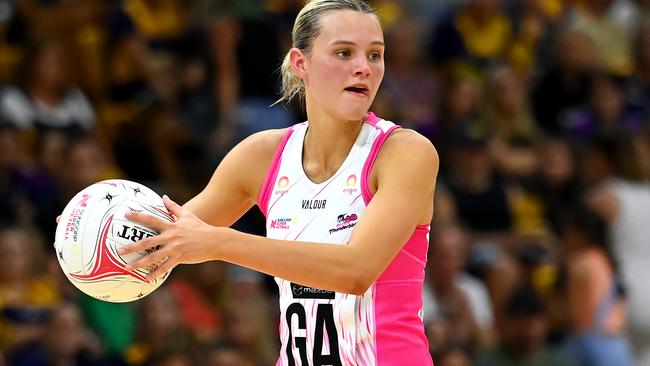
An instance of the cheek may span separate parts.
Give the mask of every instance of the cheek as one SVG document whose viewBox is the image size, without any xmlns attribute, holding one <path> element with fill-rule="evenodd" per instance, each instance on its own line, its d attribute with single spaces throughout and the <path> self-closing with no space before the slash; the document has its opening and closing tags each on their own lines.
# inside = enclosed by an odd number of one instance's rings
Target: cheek
<svg viewBox="0 0 650 366">
<path fill-rule="evenodd" d="M 380 83 L 383 78 L 385 70 L 385 66 L 383 62 L 381 62 L 374 65 L 371 69 L 371 78 L 378 83 Z"/>
<path fill-rule="evenodd" d="M 342 89 L 347 75 L 344 67 L 334 62 L 322 62 L 312 68 L 312 72 L 310 72 L 309 79 L 313 90 L 319 94 L 330 94 L 335 93 Z"/>
</svg>

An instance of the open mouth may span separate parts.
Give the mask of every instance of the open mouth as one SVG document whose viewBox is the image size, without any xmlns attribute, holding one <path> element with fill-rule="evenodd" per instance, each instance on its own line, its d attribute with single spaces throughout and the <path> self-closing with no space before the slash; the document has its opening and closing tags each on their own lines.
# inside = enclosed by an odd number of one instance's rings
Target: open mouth
<svg viewBox="0 0 650 366">
<path fill-rule="evenodd" d="M 348 87 L 344 89 L 346 91 L 362 95 L 368 95 L 368 91 L 369 92 L 367 88 L 358 86 L 351 86 L 353 87 Z"/>
</svg>

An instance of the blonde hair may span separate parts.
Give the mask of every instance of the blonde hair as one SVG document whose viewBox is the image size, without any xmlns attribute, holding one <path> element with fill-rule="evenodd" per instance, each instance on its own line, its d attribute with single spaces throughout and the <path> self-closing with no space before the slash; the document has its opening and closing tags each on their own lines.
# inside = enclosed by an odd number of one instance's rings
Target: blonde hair
<svg viewBox="0 0 650 366">
<path fill-rule="evenodd" d="M 360 12 L 364 14 L 376 14 L 375 10 L 363 0 L 309 0 L 301 10 L 295 20 L 292 32 L 292 46 L 300 50 L 306 54 L 310 52 L 313 44 L 320 32 L 320 18 L 328 12 L 336 10 L 351 10 Z M 297 94 L 302 103 L 305 92 L 303 82 L 293 71 L 291 65 L 290 55 L 289 51 L 286 55 L 280 68 L 282 79 L 281 97 L 276 103 L 284 101 L 286 103 L 290 102 Z"/>
</svg>

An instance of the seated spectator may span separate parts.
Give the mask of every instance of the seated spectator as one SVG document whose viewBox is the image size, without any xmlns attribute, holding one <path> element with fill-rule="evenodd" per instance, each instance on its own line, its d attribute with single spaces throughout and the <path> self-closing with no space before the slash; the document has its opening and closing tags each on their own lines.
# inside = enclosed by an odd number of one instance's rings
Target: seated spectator
<svg viewBox="0 0 650 366">
<path fill-rule="evenodd" d="M 516 178 L 532 174 L 537 166 L 537 161 L 533 143 L 541 136 L 541 132 L 538 128 L 530 112 L 528 105 L 527 91 L 523 80 L 510 67 L 501 67 L 493 72 L 490 76 L 487 95 L 488 100 L 487 109 L 482 122 L 487 130 L 491 131 L 490 152 L 494 156 L 498 169 L 502 174 Z"/>
<path fill-rule="evenodd" d="M 593 47 L 588 37 L 577 31 L 565 28 L 558 31 L 553 49 L 553 62 L 547 69 L 542 71 L 532 90 L 531 99 L 533 114 L 540 128 L 548 135 L 555 135 L 561 133 L 562 129 L 561 117 L 564 112 L 583 104 L 588 100 L 591 80 L 591 73 L 595 66 L 595 59 Z"/>
<path fill-rule="evenodd" d="M 440 124 L 431 132 L 433 134 L 429 136 L 442 157 L 453 154 L 455 133 L 469 125 L 473 124 L 479 120 L 481 103 L 483 96 L 482 92 L 483 86 L 482 78 L 478 73 L 476 69 L 463 64 L 457 64 L 446 76 L 441 89 L 442 92 L 439 118 Z M 449 159 L 445 159 L 441 161 L 441 173 L 444 175 L 448 168 Z M 482 130 L 478 132 L 486 132 Z"/>
<path fill-rule="evenodd" d="M 493 161 L 488 153 L 488 140 L 481 128 L 476 128 L 476 125 L 468 125 L 457 130 L 454 136 L 450 170 L 447 176 L 443 178 L 452 197 L 455 202 L 458 220 L 472 232 L 481 233 L 502 233 L 512 228 L 512 213 L 506 187 L 495 170 Z"/>
<path fill-rule="evenodd" d="M 472 350 L 479 346 L 491 343 L 493 336 L 493 318 L 491 302 L 485 285 L 480 281 L 470 276 L 463 271 L 466 251 L 466 234 L 455 225 L 434 230 L 431 236 L 431 245 L 429 258 L 434 258 L 427 270 L 427 280 L 424 285 L 423 303 L 424 319 L 426 325 L 437 319 L 441 319 L 450 327 L 447 331 L 447 346 L 453 345 L 462 347 L 467 350 Z"/>
<path fill-rule="evenodd" d="M 136 340 L 127 351 L 125 357 L 130 365 L 140 365 L 144 364 L 161 352 L 172 349 L 185 349 L 190 343 L 187 330 L 184 325 L 178 301 L 171 290 L 163 286 L 146 297 L 140 302 L 139 325 L 137 329 Z"/>
<path fill-rule="evenodd" d="M 477 355 L 475 366 L 565 366 L 572 364 L 566 355 L 550 349 L 544 345 L 546 334 L 547 318 L 543 300 L 535 291 L 529 288 L 524 288 L 513 291 L 503 310 L 503 321 L 499 326 L 501 341 L 495 346 L 482 351 Z"/>
<path fill-rule="evenodd" d="M 400 57 L 387 58 L 387 70 L 382 86 L 372 108 L 376 114 L 393 121 L 400 121 L 401 126 L 414 129 L 426 136 L 433 137 L 439 128 L 437 121 L 438 82 L 427 66 L 421 50 L 421 33 L 420 24 L 410 19 L 403 19 L 392 26 L 386 34 L 388 47 Z"/>
<path fill-rule="evenodd" d="M 247 298 L 239 298 L 232 303 L 227 315 L 227 335 L 226 339 L 232 342 L 240 348 L 244 357 L 245 362 L 251 365 L 257 366 L 272 365 L 277 361 L 277 348 L 272 342 L 273 338 L 272 331 L 273 323 L 270 318 L 271 309 L 266 298 L 259 296 L 251 296 Z"/>
<path fill-rule="evenodd" d="M 468 60 L 474 64 L 484 67 L 500 59 L 505 52 L 512 35 L 512 24 L 499 6 L 499 0 L 470 0 L 456 9 L 448 16 L 440 21 L 433 32 L 432 43 L 430 47 L 431 56 L 434 63 L 443 64 L 460 59 Z"/>
<path fill-rule="evenodd" d="M 592 211 L 585 209 L 574 211 L 569 217 L 564 227 L 564 238 L 568 253 L 568 304 L 570 324 L 572 335 L 569 345 L 570 352 L 577 360 L 579 366 L 603 366 L 607 365 L 628 366 L 633 365 L 630 349 L 623 335 L 626 319 L 626 309 L 615 270 L 613 259 L 609 253 L 606 223 Z"/>
<path fill-rule="evenodd" d="M 44 275 L 43 246 L 38 242 L 36 233 L 27 229 L 15 227 L 0 229 L 0 345 L 5 349 L 38 340 L 44 330 L 46 322 L 52 312 L 60 303 L 60 296 L 54 281 Z"/>
<path fill-rule="evenodd" d="M 631 26 L 635 25 L 632 19 L 619 21 L 614 13 L 614 6 L 624 1 L 606 0 L 590 0 L 588 1 L 578 1 L 569 20 L 569 26 L 586 35 L 594 46 L 599 65 L 607 71 L 620 76 L 627 76 L 632 72 L 633 68 L 631 57 Z"/>
<path fill-rule="evenodd" d="M 18 349 L 9 355 L 8 366 L 57 366 L 61 365 L 72 366 L 119 366 L 124 364 L 110 361 L 102 357 L 100 344 L 92 333 L 86 328 L 79 309 L 69 302 L 55 309 L 47 321 L 44 335 L 42 339 Z"/>
<path fill-rule="evenodd" d="M 643 130 L 646 123 L 643 109 L 627 103 L 622 81 L 610 74 L 600 74 L 594 76 L 588 102 L 587 104 L 573 110 L 567 111 L 563 126 L 568 136 L 578 142 L 582 142 L 594 135 L 613 134 L 632 136 Z"/>
<path fill-rule="evenodd" d="M 28 153 L 25 141 L 18 130 L 14 127 L 0 122 L 0 183 L 0 224 L 9 225 L 22 225 L 35 227 L 48 242 L 52 242 L 56 223 L 53 218 L 60 213 L 62 208 L 60 195 L 56 181 L 48 171 L 33 161 Z"/>
<path fill-rule="evenodd" d="M 562 213 L 567 211 L 576 204 L 580 196 L 580 187 L 577 157 L 576 151 L 567 140 L 555 137 L 545 138 L 538 142 L 536 147 L 538 158 L 538 168 L 534 175 L 525 178 L 522 184 L 523 188 L 536 197 L 543 205 L 543 213 L 545 222 L 551 233 L 559 234 L 562 218 Z"/>
<path fill-rule="evenodd" d="M 62 46 L 54 40 L 45 39 L 33 43 L 25 58 L 23 75 L 24 81 L 20 87 L 6 87 L 0 90 L 0 115 L 8 122 L 20 129 L 25 130 L 34 129 L 41 132 L 58 131 L 68 136 L 73 136 L 87 133 L 94 127 L 95 119 L 93 108 L 83 92 L 71 83 L 66 57 Z"/>
</svg>

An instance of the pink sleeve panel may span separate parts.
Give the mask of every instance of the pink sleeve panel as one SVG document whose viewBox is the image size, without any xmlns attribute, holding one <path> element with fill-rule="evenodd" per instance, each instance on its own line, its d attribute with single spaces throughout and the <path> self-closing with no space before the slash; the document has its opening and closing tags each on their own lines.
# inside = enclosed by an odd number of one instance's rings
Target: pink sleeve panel
<svg viewBox="0 0 650 366">
<path fill-rule="evenodd" d="M 292 126 L 283 137 L 277 149 L 272 162 L 270 166 L 263 184 L 260 190 L 260 193 L 257 202 L 258 206 L 263 214 L 267 217 L 268 205 L 273 187 L 274 186 L 281 163 L 281 157 L 288 140 L 294 131 Z"/>
<path fill-rule="evenodd" d="M 385 141 L 395 129 L 397 129 L 401 127 L 396 125 L 391 127 L 388 131 L 382 132 L 380 136 L 376 138 L 374 142 L 368 157 L 363 167 L 361 175 L 361 184 L 362 196 L 366 205 L 368 205 L 373 196 L 369 188 L 369 183 L 368 178 L 376 159 L 381 147 Z M 375 123 L 370 122 L 370 117 L 368 122 L 375 125 Z"/>
<path fill-rule="evenodd" d="M 420 315 L 423 306 L 422 291 L 428 241 L 429 225 L 423 225 L 417 227 L 411 237 L 375 283 L 375 296 L 374 300 L 376 332 L 376 357 L 379 365 L 384 366 L 412 365 L 425 366 L 432 366 L 433 362 L 429 353 L 429 347 Z"/>
</svg>

